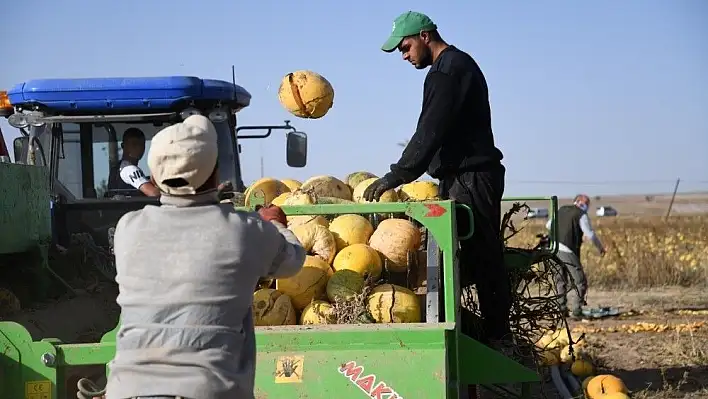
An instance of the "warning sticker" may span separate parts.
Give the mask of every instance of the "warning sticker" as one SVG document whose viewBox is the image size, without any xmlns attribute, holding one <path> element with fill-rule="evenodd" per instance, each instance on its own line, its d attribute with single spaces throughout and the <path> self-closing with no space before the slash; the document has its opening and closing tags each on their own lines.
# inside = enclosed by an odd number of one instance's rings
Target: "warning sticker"
<svg viewBox="0 0 708 399">
<path fill-rule="evenodd" d="M 282 356 L 276 359 L 275 383 L 300 383 L 302 382 L 304 366 L 304 356 Z"/>
<path fill-rule="evenodd" d="M 52 391 L 51 393 L 52 383 L 48 379 L 43 381 L 32 381 L 26 382 L 25 387 L 25 399 L 52 399 Z"/>
</svg>

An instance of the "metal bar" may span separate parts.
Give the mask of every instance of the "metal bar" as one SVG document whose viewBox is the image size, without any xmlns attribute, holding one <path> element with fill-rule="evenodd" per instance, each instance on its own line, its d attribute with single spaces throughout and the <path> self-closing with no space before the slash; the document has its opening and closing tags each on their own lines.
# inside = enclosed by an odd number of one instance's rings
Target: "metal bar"
<svg viewBox="0 0 708 399">
<path fill-rule="evenodd" d="M 56 345 L 57 355 L 57 365 L 54 367 L 66 367 L 90 365 L 104 365 L 111 361 L 115 352 L 115 343 L 110 343 L 73 344 L 66 344 Z"/>
<path fill-rule="evenodd" d="M 551 248 L 550 246 L 549 252 L 556 256 L 559 248 L 558 237 L 558 222 L 557 218 L 558 210 L 558 197 L 553 195 L 550 199 L 550 213 L 551 221 L 550 242 Z"/>
<path fill-rule="evenodd" d="M 36 120 L 39 122 L 43 122 L 48 124 L 55 123 L 91 123 L 120 122 L 127 122 L 147 121 L 157 119 L 170 119 L 178 116 L 176 113 L 153 113 L 149 114 L 132 114 L 110 115 L 66 115 L 41 117 Z"/>
<path fill-rule="evenodd" d="M 426 292 L 426 321 L 429 323 L 441 321 L 439 313 L 440 293 L 439 287 L 440 281 L 440 257 L 439 247 L 435 239 L 430 235 L 428 235 L 427 242 L 427 255 L 426 270 L 427 275 Z"/>
<path fill-rule="evenodd" d="M 506 197 L 502 198 L 503 203 L 504 202 L 509 202 L 536 201 L 550 201 L 550 200 L 555 197 L 544 196 L 542 197 Z"/>
<path fill-rule="evenodd" d="M 406 213 L 411 207 L 411 203 L 402 203 L 368 203 L 344 204 L 301 205 L 293 206 L 284 205 L 282 208 L 287 215 L 329 215 L 350 213 L 354 212 L 360 214 L 389 213 Z M 437 204 L 442 202 L 425 202 L 429 204 Z"/>
</svg>

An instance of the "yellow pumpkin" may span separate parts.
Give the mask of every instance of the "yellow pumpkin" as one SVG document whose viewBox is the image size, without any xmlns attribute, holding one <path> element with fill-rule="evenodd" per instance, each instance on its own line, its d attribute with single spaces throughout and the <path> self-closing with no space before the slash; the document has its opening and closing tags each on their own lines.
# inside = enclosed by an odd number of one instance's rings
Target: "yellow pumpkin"
<svg viewBox="0 0 708 399">
<path fill-rule="evenodd" d="M 573 352 L 572 357 L 570 351 L 570 345 L 566 345 L 561 349 L 560 356 L 562 363 L 568 363 L 583 356 L 584 352 L 584 343 L 580 342 L 572 345 Z"/>
<path fill-rule="evenodd" d="M 401 201 L 427 201 L 439 199 L 438 186 L 435 182 L 429 181 L 416 181 L 401 186 L 398 191 L 399 197 Z"/>
<path fill-rule="evenodd" d="M 587 389 L 587 393 L 590 398 L 593 399 L 605 398 L 607 394 L 612 394 L 617 393 L 628 394 L 628 389 L 622 380 L 615 376 L 607 374 L 599 375 L 594 377 L 588 382 Z"/>
<path fill-rule="evenodd" d="M 263 202 L 263 205 L 270 205 L 274 199 L 282 194 L 291 191 L 288 187 L 279 180 L 271 178 L 262 178 L 253 183 L 245 192 L 245 206 L 250 206 L 258 203 L 262 198 Z"/>
<path fill-rule="evenodd" d="M 601 399 L 630 399 L 630 397 L 628 394 L 621 392 L 615 392 L 611 393 L 605 394 L 601 396 Z"/>
<path fill-rule="evenodd" d="M 370 178 L 360 182 L 353 190 L 353 200 L 358 203 L 366 203 L 369 202 L 365 199 L 363 197 L 365 190 L 378 178 Z M 378 201 L 379 202 L 395 202 L 399 201 L 397 192 L 393 188 L 384 192 Z"/>
<path fill-rule="evenodd" d="M 334 271 L 343 270 L 351 270 L 358 273 L 365 278 L 371 278 L 374 282 L 378 280 L 382 273 L 382 261 L 381 257 L 377 251 L 366 244 L 354 244 L 346 247 L 337 253 L 333 262 Z"/>
<path fill-rule="evenodd" d="M 576 359 L 571 365 L 571 373 L 580 378 L 585 378 L 590 376 L 594 374 L 594 367 L 592 363 L 588 360 L 584 359 Z"/>
<path fill-rule="evenodd" d="M 331 271 L 330 266 L 321 259 L 313 256 L 307 255 L 302 269 L 296 275 L 286 278 L 276 280 L 276 289 L 290 297 L 294 308 L 299 311 L 303 310 L 309 303 L 324 296 L 327 282 Z"/>
<path fill-rule="evenodd" d="M 559 351 L 555 349 L 548 349 L 540 352 L 539 356 L 540 363 L 545 366 L 549 366 L 556 365 L 560 363 Z"/>
<path fill-rule="evenodd" d="M 301 315 L 300 324 L 303 325 L 332 324 L 336 322 L 333 306 L 328 302 L 320 300 L 314 300 L 304 308 Z"/>
<path fill-rule="evenodd" d="M 376 322 L 381 323 L 416 323 L 422 321 L 422 316 L 419 302 L 414 292 L 404 287 L 392 284 L 383 284 L 374 288 L 367 298 L 367 309 Z"/>
<path fill-rule="evenodd" d="M 279 206 L 283 206 L 287 200 L 292 194 L 291 192 L 286 192 L 281 194 L 274 198 L 271 202 L 272 205 Z"/>
<path fill-rule="evenodd" d="M 329 225 L 329 229 L 333 234 L 337 243 L 337 250 L 340 251 L 346 247 L 353 244 L 366 244 L 373 233 L 374 229 L 368 219 L 360 215 L 354 214 L 346 214 L 335 217 Z"/>
<path fill-rule="evenodd" d="M 334 97 L 334 91 L 330 82 L 321 75 L 315 72 L 307 70 L 300 70 L 287 74 L 282 80 L 278 92 L 278 97 L 281 104 L 284 108 L 297 117 L 313 119 L 317 119 L 323 117 L 332 108 Z"/>
<path fill-rule="evenodd" d="M 287 186 L 290 190 L 291 191 L 295 191 L 299 189 L 301 187 L 302 183 L 297 180 L 291 179 L 281 179 L 281 182 Z"/>
</svg>

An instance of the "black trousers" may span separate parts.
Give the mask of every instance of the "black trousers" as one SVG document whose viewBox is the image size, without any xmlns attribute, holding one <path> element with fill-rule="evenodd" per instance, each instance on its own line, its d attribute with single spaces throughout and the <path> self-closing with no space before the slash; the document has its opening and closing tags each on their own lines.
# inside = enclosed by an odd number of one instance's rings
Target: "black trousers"
<svg viewBox="0 0 708 399">
<path fill-rule="evenodd" d="M 460 288 L 476 285 L 479 303 L 479 308 L 482 318 L 483 340 L 499 340 L 510 332 L 509 320 L 511 304 L 511 295 L 509 278 L 504 265 L 504 244 L 501 235 L 501 201 L 504 190 L 505 167 L 500 164 L 481 171 L 467 172 L 441 180 L 440 193 L 443 198 L 448 198 L 471 207 L 474 217 L 474 233 L 471 238 L 460 242 Z M 465 315 L 466 311 L 463 307 L 462 314 L 461 327 L 464 333 L 473 336 L 477 335 L 470 324 L 470 314 Z M 457 219 L 459 235 L 465 235 L 469 230 L 469 219 L 464 213 L 460 213 Z"/>
</svg>

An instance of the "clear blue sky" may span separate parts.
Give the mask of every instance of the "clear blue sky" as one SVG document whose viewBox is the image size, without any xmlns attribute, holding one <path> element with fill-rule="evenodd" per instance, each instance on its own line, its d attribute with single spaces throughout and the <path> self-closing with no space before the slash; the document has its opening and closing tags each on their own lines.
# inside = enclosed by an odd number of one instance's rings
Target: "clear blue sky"
<svg viewBox="0 0 708 399">
<path fill-rule="evenodd" d="M 285 165 L 285 137 L 244 143 L 243 171 L 247 183 L 260 176 L 260 155 L 264 154 L 266 176 L 303 179 L 320 173 L 341 176 L 360 169 L 383 175 L 402 152 L 396 144 L 413 134 L 420 107 L 425 72 L 415 70 L 397 55 L 379 51 L 397 14 L 411 9 L 426 13 L 437 23 L 444 39 L 475 56 L 489 80 L 495 139 L 505 155 L 508 195 L 574 194 L 577 190 L 597 194 L 670 191 L 677 176 L 683 178 L 682 191 L 708 190 L 708 1 L 697 0 L 493 1 L 460 0 L 435 3 L 430 1 L 367 0 L 354 2 L 265 0 L 248 2 L 228 0 L 194 1 L 77 1 L 32 1 L 6 3 L 0 16 L 0 89 L 31 78 L 122 76 L 189 75 L 230 80 L 230 64 L 236 64 L 237 81 L 253 94 L 252 106 L 240 113 L 240 124 L 274 124 L 289 119 L 310 138 L 308 167 L 294 170 Z M 297 120 L 281 108 L 276 97 L 281 77 L 296 69 L 311 69 L 329 78 L 335 89 L 335 106 L 322 120 Z M 14 136 L 6 122 L 1 122 L 7 140 Z"/>
</svg>

